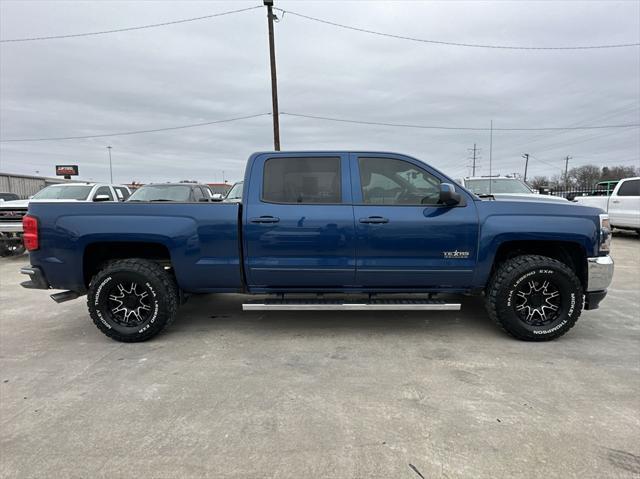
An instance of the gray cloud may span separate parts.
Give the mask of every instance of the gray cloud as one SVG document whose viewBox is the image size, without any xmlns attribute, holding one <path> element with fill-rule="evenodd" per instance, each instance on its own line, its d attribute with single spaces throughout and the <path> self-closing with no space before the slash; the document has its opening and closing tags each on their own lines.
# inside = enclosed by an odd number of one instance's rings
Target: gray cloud
<svg viewBox="0 0 640 479">
<path fill-rule="evenodd" d="M 286 14 L 275 27 L 281 111 L 385 122 L 487 127 L 492 119 L 497 127 L 533 127 L 640 122 L 640 49 L 632 48 L 569 52 L 487 50 L 421 44 L 341 30 Z M 167 127 L 271 111 L 265 10 L 259 9 L 230 16 L 159 28 L 92 37 L 25 43 L 5 43 L 0 46 L 0 132 L 3 138 L 71 136 Z M 634 2 L 306 2 L 275 0 L 278 7 L 380 31 L 450 41 L 531 46 L 623 43 L 640 40 L 640 3 Z M 223 169 L 228 179 L 240 180 L 247 156 L 254 151 L 272 149 L 271 117 L 260 118 L 183 130 L 110 138 L 34 143 L 1 143 L 0 168 L 5 171 L 52 174 L 55 163 L 79 163 L 83 179 L 107 180 L 108 176 L 106 145 L 113 145 L 115 181 L 220 180 Z M 467 173 L 467 149 L 475 143 L 482 148 L 481 174 L 488 174 L 489 140 L 488 132 L 423 130 L 337 123 L 283 116 L 281 122 L 284 149 L 381 149 L 410 153 L 457 177 Z M 2 38 L 81 32 L 146 24 L 257 5 L 262 2 L 21 2 L 4 0 L 0 5 Z M 565 155 L 573 156 L 572 164 L 640 164 L 640 129 L 560 132 L 496 132 L 494 136 L 494 173 L 523 172 L 522 153 L 527 152 L 544 161 L 531 161 L 529 175 L 559 173 Z"/>
</svg>

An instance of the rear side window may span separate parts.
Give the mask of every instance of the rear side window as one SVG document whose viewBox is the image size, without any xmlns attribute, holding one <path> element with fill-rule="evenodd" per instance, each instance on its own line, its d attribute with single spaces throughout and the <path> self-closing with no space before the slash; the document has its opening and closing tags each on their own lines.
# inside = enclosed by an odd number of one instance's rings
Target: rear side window
<svg viewBox="0 0 640 479">
<path fill-rule="evenodd" d="M 640 180 L 630 180 L 624 182 L 620 187 L 618 191 L 618 196 L 640 196 Z"/>
<path fill-rule="evenodd" d="M 341 202 L 341 179 L 340 158 L 326 157 L 319 158 L 273 158 L 266 161 L 264 168 L 263 193 L 263 201 L 278 203 L 295 203 L 332 204 Z"/>
<path fill-rule="evenodd" d="M 123 201 L 127 199 L 130 195 L 126 188 L 122 187 L 114 187 L 114 188 L 119 199 Z"/>
</svg>

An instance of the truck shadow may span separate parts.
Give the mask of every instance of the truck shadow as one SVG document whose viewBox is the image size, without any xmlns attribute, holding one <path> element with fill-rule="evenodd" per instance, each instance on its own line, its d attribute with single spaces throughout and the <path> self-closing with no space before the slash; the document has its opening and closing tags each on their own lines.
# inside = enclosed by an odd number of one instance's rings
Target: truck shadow
<svg viewBox="0 0 640 479">
<path fill-rule="evenodd" d="M 242 303 L 255 298 L 241 295 L 212 295 L 193 296 L 179 311 L 177 319 L 168 332 L 191 334 L 195 331 L 201 333 L 213 331 L 241 332 L 245 330 L 260 331 L 270 334 L 326 334 L 330 332 L 334 334 L 390 334 L 394 332 L 410 332 L 431 334 L 438 333 L 448 334 L 459 330 L 465 334 L 502 335 L 500 329 L 490 320 L 485 311 L 482 298 L 476 297 L 452 297 L 451 301 L 462 302 L 462 309 L 458 311 L 266 311 L 242 311 Z"/>
</svg>

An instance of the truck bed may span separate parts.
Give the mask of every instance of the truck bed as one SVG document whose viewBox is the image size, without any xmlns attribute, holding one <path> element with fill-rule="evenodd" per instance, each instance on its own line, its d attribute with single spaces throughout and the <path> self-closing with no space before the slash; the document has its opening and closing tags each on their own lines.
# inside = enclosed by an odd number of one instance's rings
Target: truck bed
<svg viewBox="0 0 640 479">
<path fill-rule="evenodd" d="M 34 267 L 46 265 L 47 279 L 53 288 L 80 291 L 85 289 L 89 278 L 89 271 L 99 259 L 101 251 L 108 251 L 121 246 L 127 248 L 138 247 L 142 253 L 165 256 L 172 265 L 179 284 L 185 291 L 194 292 L 225 291 L 239 291 L 242 287 L 240 253 L 239 204 L 222 203 L 104 203 L 35 203 L 29 206 L 29 214 L 39 220 L 41 244 L 39 250 L 31 252 L 31 262 Z M 77 253 L 84 250 L 83 256 Z"/>
</svg>

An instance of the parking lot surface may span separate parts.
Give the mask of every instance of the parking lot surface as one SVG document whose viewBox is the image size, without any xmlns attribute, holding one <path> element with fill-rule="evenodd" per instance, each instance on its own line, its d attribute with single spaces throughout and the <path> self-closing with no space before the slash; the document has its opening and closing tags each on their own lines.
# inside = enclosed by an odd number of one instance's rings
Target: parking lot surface
<svg viewBox="0 0 640 479">
<path fill-rule="evenodd" d="M 442 478 L 640 477 L 640 239 L 635 235 L 617 234 L 612 241 L 616 270 L 613 284 L 599 310 L 584 312 L 574 329 L 558 340 L 546 343 L 526 343 L 510 339 L 488 320 L 480 298 L 465 298 L 460 312 L 299 312 L 241 312 L 242 295 L 210 295 L 191 298 L 168 331 L 147 343 L 121 344 L 104 337 L 88 318 L 84 298 L 56 306 L 46 292 L 20 289 L 18 268 L 28 263 L 27 257 L 0 259 L 0 383 L 1 477 L 299 478 Z"/>
</svg>

